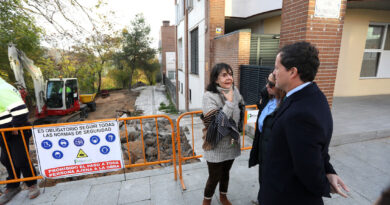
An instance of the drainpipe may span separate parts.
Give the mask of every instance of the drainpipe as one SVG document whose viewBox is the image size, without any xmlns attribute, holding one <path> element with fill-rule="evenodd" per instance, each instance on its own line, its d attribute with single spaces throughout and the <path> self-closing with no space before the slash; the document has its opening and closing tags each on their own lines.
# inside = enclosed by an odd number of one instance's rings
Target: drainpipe
<svg viewBox="0 0 390 205">
<path fill-rule="evenodd" d="M 186 0 L 183 0 L 184 5 L 185 17 L 185 24 L 184 28 L 185 36 L 185 92 L 186 90 L 185 95 L 186 111 L 189 111 L 189 75 L 188 56 L 188 11 L 186 7 Z"/>
<path fill-rule="evenodd" d="M 177 31 L 177 24 L 178 22 L 176 22 L 175 29 L 175 72 L 176 88 L 176 107 L 178 111 L 179 109 L 179 88 L 178 73 L 178 50 L 177 45 L 178 47 L 177 40 L 178 40 L 177 37 L 178 36 Z M 175 6 L 177 5 L 177 1 L 175 0 Z M 177 21 L 177 19 L 175 20 Z"/>
</svg>

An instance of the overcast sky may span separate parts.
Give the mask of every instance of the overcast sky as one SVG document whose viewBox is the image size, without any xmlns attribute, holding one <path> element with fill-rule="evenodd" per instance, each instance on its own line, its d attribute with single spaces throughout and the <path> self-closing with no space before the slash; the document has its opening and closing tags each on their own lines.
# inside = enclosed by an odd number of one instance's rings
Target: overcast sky
<svg viewBox="0 0 390 205">
<path fill-rule="evenodd" d="M 115 11 L 116 13 L 114 21 L 115 26 L 118 26 L 118 29 L 122 28 L 130 24 L 131 19 L 133 19 L 136 13 L 143 13 L 146 21 L 151 27 L 151 35 L 154 40 L 152 46 L 156 48 L 158 47 L 159 34 L 163 19 L 164 20 L 169 20 L 171 25 L 175 24 L 174 23 L 175 15 L 175 11 L 174 0 L 109 0 L 108 5 L 112 11 Z"/>
<path fill-rule="evenodd" d="M 107 5 L 104 5 L 98 9 L 94 9 L 94 11 L 108 14 L 110 9 L 116 13 L 113 15 L 108 15 L 108 18 L 114 27 L 114 30 L 121 30 L 130 25 L 130 21 L 139 13 L 143 13 L 147 24 L 149 24 L 151 28 L 151 37 L 153 38 L 152 47 L 157 48 L 158 46 L 160 28 L 162 25 L 162 21 L 169 20 L 171 25 L 174 25 L 175 11 L 174 0 L 106 0 Z M 88 20 L 83 16 L 82 12 L 72 11 L 72 16 L 79 24 L 88 29 Z M 51 34 L 56 31 L 49 23 L 42 18 L 37 18 L 37 23 L 44 28 L 45 28 L 46 34 Z M 92 7 L 96 4 L 97 0 L 81 0 L 79 2 L 88 7 Z M 58 21 L 66 28 L 72 29 L 62 18 Z M 70 46 L 71 42 L 62 42 L 63 45 L 55 45 L 58 47 Z M 52 47 L 53 46 L 44 41 L 42 45 Z"/>
</svg>

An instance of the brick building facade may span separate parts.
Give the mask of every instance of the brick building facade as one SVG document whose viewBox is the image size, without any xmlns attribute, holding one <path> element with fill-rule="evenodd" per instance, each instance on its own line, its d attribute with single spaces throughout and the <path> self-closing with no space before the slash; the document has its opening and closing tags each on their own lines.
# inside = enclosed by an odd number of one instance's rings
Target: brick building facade
<svg viewBox="0 0 390 205">
<path fill-rule="evenodd" d="M 162 73 L 168 77 L 167 68 L 167 53 L 175 53 L 176 47 L 176 41 L 175 37 L 176 31 L 176 26 L 173 25 L 169 26 L 170 22 L 168 21 L 163 21 L 163 26 L 161 26 L 160 31 L 160 52 L 161 50 L 160 59 L 161 69 Z M 173 68 L 172 72 L 175 72 L 176 68 Z"/>
<path fill-rule="evenodd" d="M 321 65 L 315 81 L 326 96 L 331 106 L 333 102 L 333 96 L 348 96 L 390 94 L 390 88 L 387 86 L 390 82 L 390 0 L 306 0 L 277 0 L 273 1 L 263 0 L 176 0 L 177 16 L 177 41 L 183 45 L 176 47 L 182 54 L 178 64 L 183 66 L 178 73 L 178 93 L 182 95 L 179 99 L 179 110 L 193 110 L 201 108 L 201 101 L 205 88 L 209 82 L 210 71 L 214 64 L 221 62 L 229 63 L 233 67 L 235 85 L 239 87 L 240 79 L 240 65 L 250 64 L 252 57 L 252 41 L 254 36 L 263 35 L 277 35 L 280 41 L 279 47 L 298 41 L 309 41 L 319 49 Z M 194 59 L 191 53 L 191 40 L 189 35 L 194 29 L 198 31 L 199 48 L 199 72 L 191 73 L 191 63 Z"/>
</svg>

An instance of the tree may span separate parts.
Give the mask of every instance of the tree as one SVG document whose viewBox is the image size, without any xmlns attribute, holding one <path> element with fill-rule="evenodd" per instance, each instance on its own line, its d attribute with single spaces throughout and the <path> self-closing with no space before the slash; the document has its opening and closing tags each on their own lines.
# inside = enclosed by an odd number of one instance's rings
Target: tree
<svg viewBox="0 0 390 205">
<path fill-rule="evenodd" d="M 145 75 L 150 85 L 152 85 L 156 83 L 156 73 L 160 71 L 160 65 L 158 61 L 159 60 L 155 58 L 146 62 L 142 67 Z"/>
<path fill-rule="evenodd" d="M 12 42 L 12 43 L 16 44 L 16 47 L 25 52 L 27 56 L 33 60 L 40 59 L 38 57 L 42 55 L 42 51 L 40 47 L 40 35 L 42 34 L 42 30 L 35 23 L 34 19 L 19 8 L 21 4 L 20 1 L 14 0 L 15 1 L 0 1 L 0 67 L 1 69 L 0 76 L 4 79 L 9 82 L 14 82 L 14 75 L 10 67 L 10 64 L 8 58 L 8 44 Z"/>
<path fill-rule="evenodd" d="M 108 15 L 98 12 L 98 9 L 107 3 L 102 0 L 98 0 L 93 3 L 79 0 L 28 0 L 7 0 L 16 3 L 20 11 L 27 15 L 32 16 L 46 23 L 45 27 L 51 27 L 44 37 L 47 42 L 53 45 L 57 45 L 61 42 L 68 45 L 71 40 L 77 43 L 81 43 L 85 36 L 90 35 L 95 31 L 100 30 L 98 19 L 106 18 Z M 109 16 L 115 13 L 109 10 Z"/>
<path fill-rule="evenodd" d="M 126 62 L 129 69 L 129 83 L 128 87 L 131 89 L 131 85 L 134 73 L 137 68 L 146 62 L 154 57 L 156 53 L 156 50 L 150 47 L 151 41 L 151 37 L 149 36 L 150 32 L 150 26 L 146 24 L 145 20 L 142 14 L 136 14 L 135 19 L 131 22 L 131 26 L 129 30 L 125 29 L 122 33 L 123 39 L 123 50 L 121 55 Z"/>
</svg>

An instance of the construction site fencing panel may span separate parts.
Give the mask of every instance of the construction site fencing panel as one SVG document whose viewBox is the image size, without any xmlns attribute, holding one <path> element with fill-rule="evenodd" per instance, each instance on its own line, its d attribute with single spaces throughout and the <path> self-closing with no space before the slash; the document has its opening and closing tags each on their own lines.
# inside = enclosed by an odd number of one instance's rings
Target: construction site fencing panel
<svg viewBox="0 0 390 205">
<path fill-rule="evenodd" d="M 187 190 L 183 179 L 182 164 L 187 160 L 193 159 L 197 159 L 203 157 L 201 154 L 195 155 L 195 137 L 199 137 L 201 138 L 204 136 L 194 136 L 194 117 L 199 117 L 202 113 L 201 109 L 197 111 L 187 112 L 182 114 L 177 118 L 176 127 L 176 138 L 178 149 L 178 153 L 179 179 L 181 183 L 182 187 L 183 190 Z M 180 125 L 181 121 L 186 117 L 190 117 L 191 119 L 191 129 L 192 151 L 192 156 L 186 157 L 184 157 L 181 148 L 181 132 Z M 248 122 L 248 110 L 257 110 L 257 105 L 248 105 L 246 106 L 245 107 L 245 111 L 243 127 L 242 136 L 241 150 L 248 150 L 252 148 L 252 146 L 245 146 L 246 129 Z M 203 149 L 200 147 L 196 148 L 199 149 Z M 253 117 L 257 118 L 257 115 Z M 256 125 L 255 123 L 255 128 L 253 129 L 256 129 Z"/>
<path fill-rule="evenodd" d="M 1 137 L 1 143 L 4 143 L 5 150 L 2 150 L 2 152 L 5 152 L 7 156 L 3 156 L 3 157 L 7 157 L 11 166 L 14 177 L 13 179 L 5 180 L 0 181 L 0 184 L 16 183 L 17 182 L 30 181 L 44 178 L 42 176 L 38 176 L 34 171 L 33 166 L 34 166 L 31 160 L 31 158 L 28 147 L 29 146 L 29 142 L 27 142 L 25 138 L 28 133 L 26 132 L 31 132 L 31 126 L 26 126 L 24 127 L 12 128 L 8 128 L 0 129 Z M 12 135 L 10 133 L 14 131 L 18 131 L 18 135 L 12 136 L 9 137 L 19 137 L 22 139 L 26 156 L 28 160 L 30 171 L 31 169 L 32 176 L 30 177 L 19 178 L 16 173 L 15 166 L 15 162 L 12 157 L 8 142 L 7 141 L 7 135 Z"/>
<path fill-rule="evenodd" d="M 126 144 L 127 148 L 126 152 L 128 157 L 128 163 L 125 164 L 125 168 L 148 166 L 153 165 L 169 163 L 172 163 L 174 170 L 174 179 L 177 180 L 176 155 L 175 138 L 174 125 L 172 120 L 169 116 L 165 115 L 153 115 L 149 116 L 143 116 L 131 117 L 115 119 L 116 118 L 89 121 L 85 121 L 65 123 L 53 124 L 34 126 L 30 126 L 11 128 L 6 128 L 0 129 L 1 138 L 4 143 L 5 151 L 10 162 L 15 179 L 1 180 L 0 184 L 5 184 L 17 182 L 30 181 L 39 179 L 43 179 L 43 176 L 38 174 L 33 171 L 33 164 L 28 147 L 30 142 L 26 142 L 25 137 L 26 131 L 31 132 L 33 128 L 44 127 L 59 126 L 75 124 L 81 124 L 106 121 L 114 120 L 118 120 L 119 123 L 123 123 L 124 131 L 120 132 L 121 138 L 126 140 Z M 26 157 L 27 157 L 29 166 L 32 172 L 32 177 L 27 177 L 21 178 L 17 177 L 15 169 L 14 161 L 11 154 L 7 140 L 6 135 L 7 132 L 11 132 L 13 131 L 18 131 L 20 135 L 14 137 L 22 137 L 23 142 L 25 150 Z M 143 162 L 139 163 L 132 163 L 131 160 L 129 134 L 127 129 L 131 121 L 138 121 L 140 124 L 136 123 L 140 128 L 140 135 L 142 146 Z M 151 122 L 155 123 L 155 129 L 156 137 L 155 137 L 157 148 L 156 154 L 157 158 L 153 161 L 148 161 L 146 158 L 145 142 L 144 137 L 145 133 L 143 129 L 145 121 L 150 124 Z M 160 147 L 159 130 L 159 125 L 158 120 L 162 118 L 169 122 L 166 126 L 170 126 L 170 133 L 169 131 L 171 147 L 170 148 L 172 154 L 166 159 L 161 159 Z M 35 143 L 32 145 L 36 147 Z M 147 133 L 150 134 L 150 131 Z"/>
</svg>

